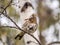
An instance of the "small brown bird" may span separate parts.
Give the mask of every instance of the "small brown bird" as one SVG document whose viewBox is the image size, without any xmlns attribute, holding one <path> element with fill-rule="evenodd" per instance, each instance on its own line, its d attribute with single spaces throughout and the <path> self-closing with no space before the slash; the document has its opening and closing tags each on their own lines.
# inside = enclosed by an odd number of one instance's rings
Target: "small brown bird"
<svg viewBox="0 0 60 45">
<path fill-rule="evenodd" d="M 29 19 L 25 19 L 26 22 L 23 24 L 22 29 L 28 32 L 29 33 L 34 33 L 35 32 L 37 28 L 36 17 L 35 18 L 34 13 Z M 25 34 L 25 32 L 22 32 L 16 36 L 15 38 L 16 40 L 19 36 L 19 40 L 21 40 L 21 39 Z"/>
<path fill-rule="evenodd" d="M 34 9 L 31 3 L 30 2 L 26 2 L 23 7 L 22 6 L 21 12 L 24 12 L 28 7 L 29 6 L 33 8 Z"/>
</svg>

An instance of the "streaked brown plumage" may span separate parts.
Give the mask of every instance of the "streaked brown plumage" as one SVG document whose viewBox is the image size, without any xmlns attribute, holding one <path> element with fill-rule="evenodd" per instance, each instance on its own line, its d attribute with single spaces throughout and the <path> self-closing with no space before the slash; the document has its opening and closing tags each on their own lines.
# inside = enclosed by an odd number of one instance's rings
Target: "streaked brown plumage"
<svg viewBox="0 0 60 45">
<path fill-rule="evenodd" d="M 29 19 L 25 19 L 26 22 L 23 24 L 22 29 L 28 32 L 29 33 L 34 33 L 35 32 L 37 28 L 36 17 L 35 18 L 34 13 Z M 19 36 L 19 40 L 21 40 L 21 39 L 25 34 L 25 32 L 22 32 L 16 36 L 15 38 L 16 40 Z"/>
</svg>

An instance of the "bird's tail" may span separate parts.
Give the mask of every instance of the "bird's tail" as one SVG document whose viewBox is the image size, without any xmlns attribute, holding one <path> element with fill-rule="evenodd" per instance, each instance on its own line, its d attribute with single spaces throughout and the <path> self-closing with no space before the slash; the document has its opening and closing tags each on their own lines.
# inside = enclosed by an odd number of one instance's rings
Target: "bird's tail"
<svg viewBox="0 0 60 45">
<path fill-rule="evenodd" d="M 21 40 L 25 33 L 23 32 L 19 33 L 15 38 L 15 39 L 19 38 L 19 40 Z"/>
</svg>

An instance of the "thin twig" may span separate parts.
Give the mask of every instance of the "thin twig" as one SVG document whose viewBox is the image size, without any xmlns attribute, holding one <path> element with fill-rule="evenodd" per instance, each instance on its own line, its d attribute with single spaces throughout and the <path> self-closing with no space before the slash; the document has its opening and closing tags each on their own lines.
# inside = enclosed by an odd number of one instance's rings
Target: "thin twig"
<svg viewBox="0 0 60 45">
<path fill-rule="evenodd" d="M 0 26 L 0 28 L 4 28 L 9 27 L 7 28 L 12 28 L 19 29 L 17 27 L 11 26 Z"/>
<path fill-rule="evenodd" d="M 37 38 L 35 37 L 31 34 L 21 29 L 16 23 L 16 22 L 13 21 L 7 14 L 3 13 L 10 5 L 12 2 L 12 0 L 11 0 L 9 4 L 6 6 L 1 14 L 2 14 L 6 17 L 12 22 L 13 22 L 18 29 L 26 33 L 34 38 L 39 44 L 40 45 L 41 45 Z"/>
<path fill-rule="evenodd" d="M 58 41 L 54 42 L 52 42 L 47 45 L 57 44 L 60 44 L 60 42 Z"/>
<path fill-rule="evenodd" d="M 3 13 L 4 11 L 5 10 L 9 7 L 12 2 L 12 0 L 11 0 L 9 4 L 4 8 Z"/>
</svg>

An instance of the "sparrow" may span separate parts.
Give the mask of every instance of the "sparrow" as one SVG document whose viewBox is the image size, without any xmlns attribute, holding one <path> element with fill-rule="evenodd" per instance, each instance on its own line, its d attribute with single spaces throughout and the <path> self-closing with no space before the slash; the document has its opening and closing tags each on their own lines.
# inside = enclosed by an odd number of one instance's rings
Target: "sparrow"
<svg viewBox="0 0 60 45">
<path fill-rule="evenodd" d="M 35 32 L 37 28 L 36 17 L 35 18 L 34 13 L 29 19 L 25 19 L 25 23 L 23 24 L 22 29 L 29 33 L 31 33 L 31 34 Z M 16 40 L 19 36 L 19 39 L 20 41 L 25 34 L 25 32 L 22 32 L 18 34 L 15 38 Z"/>
</svg>

